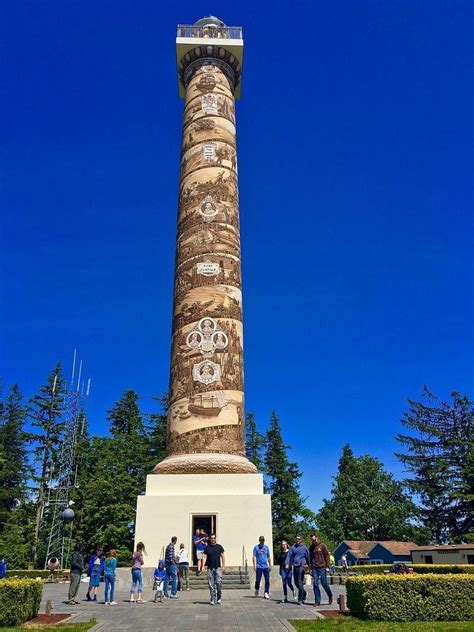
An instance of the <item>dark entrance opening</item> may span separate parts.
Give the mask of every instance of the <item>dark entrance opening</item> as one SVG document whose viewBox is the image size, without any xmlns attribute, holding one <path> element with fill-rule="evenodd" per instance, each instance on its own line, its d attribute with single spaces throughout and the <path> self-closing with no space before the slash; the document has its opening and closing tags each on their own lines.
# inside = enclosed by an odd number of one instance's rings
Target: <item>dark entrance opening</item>
<svg viewBox="0 0 474 632">
<path fill-rule="evenodd" d="M 472 555 L 468 554 L 467 557 L 467 563 L 470 564 L 474 564 L 474 555 Z"/>
<path fill-rule="evenodd" d="M 425 564 L 433 564 L 433 557 L 430 555 L 425 555 Z"/>
<path fill-rule="evenodd" d="M 205 534 L 209 536 L 212 533 L 216 533 L 216 514 L 211 515 L 192 515 L 192 535 L 194 539 L 197 528 L 204 530 Z M 196 549 L 194 545 L 194 540 L 193 538 L 192 555 L 193 565 L 197 565 L 197 560 Z"/>
</svg>

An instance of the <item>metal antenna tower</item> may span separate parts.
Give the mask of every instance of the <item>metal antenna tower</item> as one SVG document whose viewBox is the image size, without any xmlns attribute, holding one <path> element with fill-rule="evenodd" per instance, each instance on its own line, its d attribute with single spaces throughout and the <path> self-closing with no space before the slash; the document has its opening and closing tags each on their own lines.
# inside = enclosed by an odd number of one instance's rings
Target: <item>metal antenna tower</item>
<svg viewBox="0 0 474 632">
<path fill-rule="evenodd" d="M 57 476 L 49 483 L 47 504 L 50 508 L 52 517 L 45 563 L 47 569 L 50 558 L 56 558 L 59 562 L 59 568 L 64 568 L 69 561 L 72 532 L 72 524 L 67 526 L 63 513 L 72 504 L 71 497 L 71 490 L 75 487 L 77 475 L 76 453 L 78 440 L 84 431 L 83 420 L 86 403 L 90 392 L 91 378 L 88 379 L 86 391 L 84 395 L 84 382 L 81 389 L 82 359 L 79 363 L 77 382 L 75 385 L 75 377 L 77 353 L 75 348 L 73 356 L 73 360 L 71 381 L 66 396 L 65 424 L 60 451 Z"/>
</svg>

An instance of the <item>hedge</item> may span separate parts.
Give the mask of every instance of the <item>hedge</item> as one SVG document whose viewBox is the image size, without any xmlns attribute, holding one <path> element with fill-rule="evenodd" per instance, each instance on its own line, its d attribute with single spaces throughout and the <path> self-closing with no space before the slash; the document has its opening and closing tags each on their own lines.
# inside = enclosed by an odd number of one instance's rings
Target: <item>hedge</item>
<svg viewBox="0 0 474 632">
<path fill-rule="evenodd" d="M 400 576 L 402 575 L 348 577 L 346 582 L 347 596 L 347 604 L 352 614 L 360 618 L 381 621 L 425 621 L 474 620 L 474 577 L 470 575 L 426 575 Z"/>
<path fill-rule="evenodd" d="M 0 626 L 9 626 L 18 625 L 33 618 L 37 615 L 40 605 L 43 587 L 42 582 L 32 579 L 4 579 L 0 581 Z"/>
<path fill-rule="evenodd" d="M 453 565 L 447 564 L 414 564 L 406 563 L 406 567 L 413 568 L 416 574 L 474 574 L 474 565 L 464 564 Z M 382 574 L 386 571 L 389 571 L 392 565 L 390 564 L 376 564 L 372 565 L 362 565 L 358 566 L 354 565 L 349 567 L 349 573 L 355 572 L 363 575 L 376 574 Z"/>
</svg>

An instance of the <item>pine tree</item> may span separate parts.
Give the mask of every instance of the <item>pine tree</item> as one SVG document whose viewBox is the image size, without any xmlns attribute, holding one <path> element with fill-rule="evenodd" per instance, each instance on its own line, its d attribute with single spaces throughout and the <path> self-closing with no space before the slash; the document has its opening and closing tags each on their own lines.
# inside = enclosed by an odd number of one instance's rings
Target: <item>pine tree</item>
<svg viewBox="0 0 474 632">
<path fill-rule="evenodd" d="M 317 524 L 322 533 L 331 540 L 337 543 L 345 539 L 362 540 L 414 540 L 420 542 L 427 536 L 414 525 L 417 514 L 415 504 L 405 495 L 401 484 L 395 480 L 391 474 L 385 471 L 381 462 L 377 459 L 368 455 L 356 457 L 347 443 L 343 448 L 332 490 L 330 499 L 324 499 L 322 508 L 316 515 Z"/>
<path fill-rule="evenodd" d="M 258 431 L 254 413 L 248 413 L 246 416 L 246 456 L 256 467 L 258 472 L 262 472 L 264 468 L 263 455 L 265 440 L 264 436 Z"/>
<path fill-rule="evenodd" d="M 169 403 L 169 398 L 166 393 L 159 397 L 152 397 L 152 400 L 160 405 L 160 411 L 148 414 L 146 428 L 149 445 L 147 453 L 148 455 L 148 474 L 152 471 L 157 464 L 165 458 L 167 445 L 167 415 Z"/>
<path fill-rule="evenodd" d="M 34 536 L 32 550 L 32 560 L 35 567 L 38 563 L 38 548 L 40 536 L 40 532 L 44 518 L 46 495 L 49 480 L 54 479 L 62 432 L 64 424 L 61 420 L 65 405 L 65 383 L 63 379 L 61 365 L 58 363 L 36 395 L 30 399 L 28 414 L 33 427 L 40 431 L 33 435 L 36 446 L 34 452 L 37 469 L 34 479 L 37 485 L 36 515 Z"/>
<path fill-rule="evenodd" d="M 0 429 L 0 448 L 4 465 L 0 467 L 0 534 L 5 526 L 13 509 L 25 498 L 29 470 L 27 466 L 27 435 L 24 430 L 24 424 L 27 411 L 22 401 L 22 394 L 17 383 L 11 387 L 3 408 Z"/>
<path fill-rule="evenodd" d="M 108 419 L 110 423 L 110 431 L 113 436 L 128 435 L 132 435 L 138 431 L 142 433 L 144 429 L 143 420 L 139 409 L 138 402 L 139 396 L 134 390 L 126 390 L 121 398 L 108 413 Z"/>
<path fill-rule="evenodd" d="M 396 438 L 407 451 L 396 454 L 412 476 L 406 479 L 407 486 L 420 497 L 422 505 L 422 521 L 431 533 L 431 539 L 440 543 L 447 541 L 461 541 L 472 537 L 474 509 L 474 402 L 456 392 L 451 393 L 452 403 L 447 403 L 440 400 L 425 387 L 423 393 L 428 403 L 416 402 L 409 399 L 409 410 L 400 422 L 415 435 L 398 434 Z"/>
<path fill-rule="evenodd" d="M 293 540 L 298 529 L 298 521 L 305 509 L 299 488 L 299 480 L 302 475 L 296 463 L 289 460 L 287 452 L 290 447 L 284 443 L 279 420 L 277 414 L 273 411 L 270 420 L 270 424 L 265 436 L 265 452 L 264 463 L 267 480 L 267 488 L 272 497 L 272 514 L 274 549 L 276 550 L 281 539 Z"/>
</svg>

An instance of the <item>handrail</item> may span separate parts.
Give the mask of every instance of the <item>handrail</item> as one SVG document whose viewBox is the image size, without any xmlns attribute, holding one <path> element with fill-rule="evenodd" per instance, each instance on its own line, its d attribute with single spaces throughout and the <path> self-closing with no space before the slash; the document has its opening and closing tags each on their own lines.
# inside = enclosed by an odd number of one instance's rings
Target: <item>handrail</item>
<svg viewBox="0 0 474 632">
<path fill-rule="evenodd" d="M 226 39 L 242 39 L 242 26 L 219 26 L 210 24 L 208 25 L 190 25 L 180 24 L 177 28 L 177 37 L 186 38 L 202 38 L 207 39 L 211 38 Z"/>
<path fill-rule="evenodd" d="M 240 574 L 240 581 L 242 584 L 246 583 L 248 575 L 248 568 L 247 557 L 245 547 L 243 544 L 242 549 L 242 566 L 244 570 L 244 577 L 242 577 L 242 571 Z"/>
</svg>

